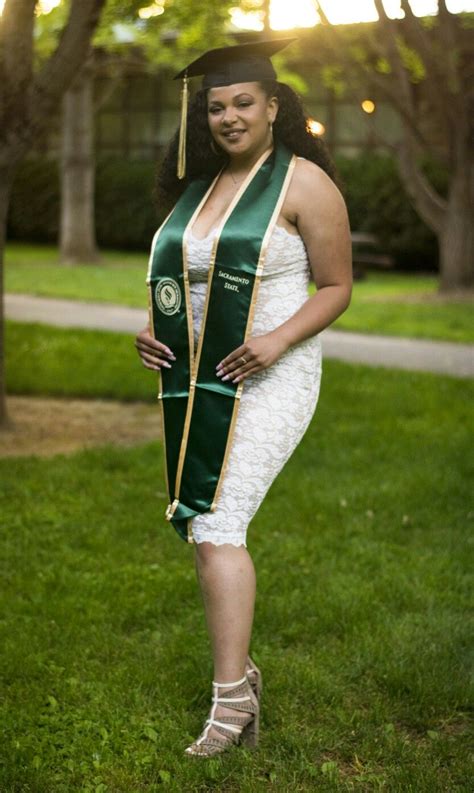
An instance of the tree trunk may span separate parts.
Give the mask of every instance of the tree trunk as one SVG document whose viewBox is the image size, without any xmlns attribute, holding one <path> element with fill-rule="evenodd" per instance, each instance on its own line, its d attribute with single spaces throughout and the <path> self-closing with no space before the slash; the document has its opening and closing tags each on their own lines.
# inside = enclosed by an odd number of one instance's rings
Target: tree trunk
<svg viewBox="0 0 474 793">
<path fill-rule="evenodd" d="M 461 169 L 451 177 L 447 209 L 443 227 L 438 237 L 440 254 L 440 279 L 439 292 L 445 292 L 474 288 L 474 256 L 473 187 L 474 163 L 471 165 L 466 161 Z"/>
<path fill-rule="evenodd" d="M 60 249 L 60 259 L 63 264 L 94 263 L 98 261 L 94 223 L 94 185 L 93 118 L 92 73 L 90 66 L 86 66 L 80 73 L 63 98 L 62 119 L 61 190 Z"/>
<path fill-rule="evenodd" d="M 262 7 L 263 16 L 264 32 L 265 34 L 269 34 L 271 36 L 272 32 L 270 24 L 270 0 L 263 0 Z"/>
<path fill-rule="evenodd" d="M 464 145 L 465 133 L 460 124 L 457 132 L 459 140 L 459 151 L 450 172 L 448 196 L 446 200 L 437 193 L 422 171 L 416 156 L 416 146 L 410 131 L 405 128 L 405 137 L 397 148 L 399 172 L 406 191 L 419 215 L 436 235 L 439 249 L 439 268 L 440 272 L 439 291 L 444 293 L 474 288 L 474 225 L 472 221 L 472 215 L 474 203 L 474 157 L 469 145 Z"/>
<path fill-rule="evenodd" d="M 4 253 L 6 237 L 6 226 L 9 201 L 11 186 L 13 179 L 13 171 L 6 168 L 0 168 L 0 429 L 4 429 L 10 425 L 7 412 L 6 401 L 5 353 L 4 336 Z"/>
</svg>

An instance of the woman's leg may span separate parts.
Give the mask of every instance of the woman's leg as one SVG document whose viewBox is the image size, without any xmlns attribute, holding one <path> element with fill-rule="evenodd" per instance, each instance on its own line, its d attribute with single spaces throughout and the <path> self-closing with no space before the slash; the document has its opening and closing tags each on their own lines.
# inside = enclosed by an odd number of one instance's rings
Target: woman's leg
<svg viewBox="0 0 474 793">
<path fill-rule="evenodd" d="M 246 660 L 249 649 L 254 613 L 256 590 L 256 576 L 253 561 L 246 547 L 242 545 L 237 547 L 230 544 L 214 545 L 210 542 L 195 543 L 195 563 L 204 604 L 207 625 L 212 647 L 214 662 L 214 680 L 221 682 L 232 682 L 242 678 L 245 672 Z"/>
<path fill-rule="evenodd" d="M 256 589 L 256 575 L 252 559 L 246 547 L 227 544 L 216 546 L 209 542 L 195 543 L 195 562 L 204 604 L 206 620 L 212 648 L 214 663 L 214 680 L 221 683 L 238 681 L 246 674 L 246 659 L 249 649 L 254 612 Z M 236 715 L 237 711 L 219 704 L 214 717 Z M 223 737 L 213 726 L 207 735 L 211 737 Z"/>
</svg>

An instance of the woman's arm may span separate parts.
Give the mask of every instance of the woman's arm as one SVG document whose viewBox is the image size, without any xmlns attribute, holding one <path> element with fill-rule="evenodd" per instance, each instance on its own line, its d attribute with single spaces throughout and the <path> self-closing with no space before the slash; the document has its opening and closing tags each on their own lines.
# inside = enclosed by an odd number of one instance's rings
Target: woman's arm
<svg viewBox="0 0 474 793">
<path fill-rule="evenodd" d="M 280 336 L 288 347 L 316 334 L 328 326 L 348 308 L 352 292 L 352 251 L 350 230 L 347 210 L 343 197 L 334 183 L 321 168 L 308 160 L 298 160 L 293 179 L 289 191 L 287 204 L 306 247 L 317 292 L 309 298 L 293 316 L 276 328 L 274 332 Z"/>
<path fill-rule="evenodd" d="M 319 333 L 345 311 L 350 303 L 352 291 L 352 254 L 350 230 L 346 206 L 341 193 L 327 174 L 318 166 L 308 160 L 298 160 L 282 213 L 289 223 L 296 225 L 305 244 L 317 290 L 316 294 L 308 298 L 298 311 L 286 321 L 267 334 L 249 339 L 220 362 L 217 368 L 217 377 L 237 382 L 272 365 L 293 345 Z M 247 365 L 241 365 L 241 355 L 247 359 Z"/>
</svg>

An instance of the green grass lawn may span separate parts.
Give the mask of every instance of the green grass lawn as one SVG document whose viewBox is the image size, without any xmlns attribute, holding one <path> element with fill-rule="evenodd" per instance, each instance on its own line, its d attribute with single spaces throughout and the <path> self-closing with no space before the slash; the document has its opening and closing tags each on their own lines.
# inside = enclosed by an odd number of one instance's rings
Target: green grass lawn
<svg viewBox="0 0 474 793">
<path fill-rule="evenodd" d="M 211 762 L 182 756 L 183 748 L 199 733 L 208 714 L 212 673 L 209 646 L 191 546 L 184 543 L 163 517 L 165 501 L 161 446 L 156 442 L 130 449 L 104 447 L 67 457 L 11 459 L 0 462 L 2 528 L 0 558 L 3 589 L 0 629 L 2 681 L 0 790 L 5 793 L 123 793 L 212 790 L 227 793 L 266 791 L 386 791 L 404 793 L 470 792 L 473 772 L 469 744 L 471 638 L 468 622 L 472 576 L 472 441 L 467 432 L 473 384 L 460 379 L 325 361 L 319 405 L 312 424 L 249 527 L 248 544 L 257 569 L 258 587 L 252 652 L 264 675 L 261 743 L 253 754 L 239 748 Z M 139 398 L 155 396 L 155 375 L 135 367 L 125 336 L 8 326 L 9 382 L 31 393 L 71 393 Z M 58 386 L 60 368 L 68 388 Z"/>
<path fill-rule="evenodd" d="M 141 253 L 110 251 L 101 251 L 101 264 L 64 267 L 58 263 L 58 250 L 53 246 L 45 246 L 11 243 L 6 247 L 5 286 L 7 292 L 27 293 L 33 295 L 105 302 L 133 306 L 146 306 L 146 288 L 147 256 Z"/>
<path fill-rule="evenodd" d="M 351 304 L 346 312 L 332 324 L 332 328 L 347 331 L 427 339 L 433 339 L 464 343 L 474 343 L 474 301 L 449 300 L 444 301 L 434 300 L 438 287 L 438 280 L 435 276 L 400 273 L 380 272 L 368 272 L 365 280 L 354 282 Z M 310 289 L 310 293 L 314 293 L 314 284 Z"/>
<path fill-rule="evenodd" d="M 438 302 L 431 300 L 437 290 L 436 276 L 411 274 L 371 272 L 364 281 L 355 281 L 351 307 L 331 326 L 336 329 L 420 338 L 429 338 L 461 342 L 474 342 L 473 306 L 471 302 L 450 301 Z M 85 265 L 81 267 L 64 267 L 57 264 L 57 249 L 51 246 L 33 246 L 20 243 L 11 243 L 7 246 L 6 263 L 6 291 L 75 299 L 109 302 L 145 308 L 147 303 L 145 282 L 148 255 L 139 253 L 103 251 L 101 265 Z"/>
<path fill-rule="evenodd" d="M 136 351 L 133 335 L 86 330 L 56 328 L 34 323 L 6 322 L 6 369 L 7 389 L 9 394 L 23 394 L 117 399 L 122 400 L 156 400 L 158 379 L 156 374 L 144 368 Z"/>
</svg>

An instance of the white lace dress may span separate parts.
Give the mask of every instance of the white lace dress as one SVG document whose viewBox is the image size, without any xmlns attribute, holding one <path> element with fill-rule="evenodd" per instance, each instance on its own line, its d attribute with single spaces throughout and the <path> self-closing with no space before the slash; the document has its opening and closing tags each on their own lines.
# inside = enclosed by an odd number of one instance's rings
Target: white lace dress
<svg viewBox="0 0 474 793">
<path fill-rule="evenodd" d="M 192 518 L 192 534 L 195 542 L 209 541 L 215 544 L 247 545 L 247 527 L 271 485 L 301 440 L 314 414 L 318 400 L 322 370 L 321 341 L 318 334 L 291 347 L 271 367 L 245 378 L 229 456 L 215 512 L 208 512 Z M 307 299 L 310 270 L 306 249 L 301 236 L 288 233 L 282 226 L 276 226 L 269 243 L 265 265 L 258 292 L 251 335 L 262 335 L 276 328 L 293 315 Z M 201 241 L 188 232 L 188 264 L 196 348 L 201 325 L 206 295 L 209 262 L 215 230 Z"/>
</svg>

